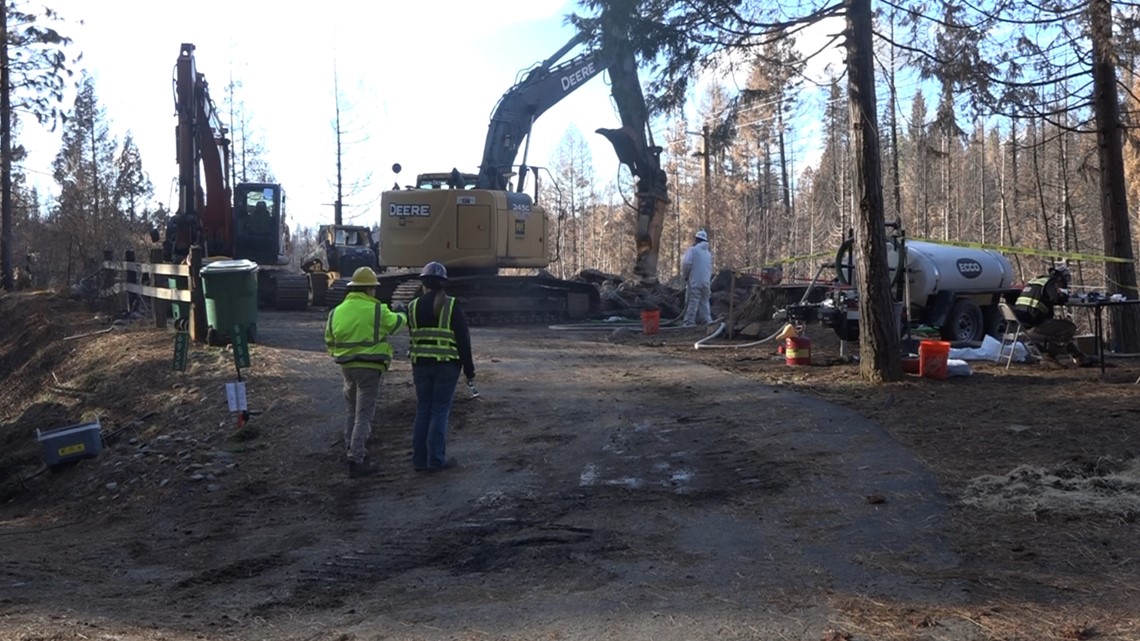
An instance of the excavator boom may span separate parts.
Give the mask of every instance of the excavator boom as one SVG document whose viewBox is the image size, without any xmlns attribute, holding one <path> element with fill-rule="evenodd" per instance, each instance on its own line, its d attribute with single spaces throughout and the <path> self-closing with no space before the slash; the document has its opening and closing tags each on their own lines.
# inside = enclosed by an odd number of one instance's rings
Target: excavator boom
<svg viewBox="0 0 1140 641">
<path fill-rule="evenodd" d="M 612 95 L 618 110 L 622 125 L 619 129 L 600 129 L 596 131 L 610 141 L 620 162 L 626 165 L 637 181 L 636 196 L 637 218 L 635 233 L 637 255 L 634 272 L 643 282 L 652 283 L 657 282 L 657 268 L 661 236 L 669 199 L 667 193 L 667 177 L 660 164 L 661 147 L 653 145 L 648 120 L 648 112 L 641 86 L 635 57 L 622 40 L 606 36 L 613 58 L 609 68 Z"/>
<path fill-rule="evenodd" d="M 176 130 L 177 146 L 176 161 L 179 167 L 179 200 L 177 210 L 168 227 L 164 253 L 167 259 L 186 257 L 191 245 L 205 244 L 208 252 L 214 254 L 232 254 L 233 223 L 230 211 L 232 194 L 229 182 L 228 149 L 229 144 L 208 93 L 208 82 L 196 69 L 193 44 L 182 43 L 176 67 L 175 98 L 178 121 Z"/>
<path fill-rule="evenodd" d="M 587 52 L 563 62 L 558 63 L 567 53 L 582 42 L 582 37 L 575 37 L 549 58 L 527 72 L 523 80 L 510 88 L 499 100 L 492 115 L 476 185 L 478 189 L 505 190 L 523 139 L 529 139 L 533 123 L 550 108 L 605 69 L 604 59 L 600 52 Z M 526 169 L 525 163 L 520 169 L 517 183 L 519 192 L 524 188 Z"/>
</svg>

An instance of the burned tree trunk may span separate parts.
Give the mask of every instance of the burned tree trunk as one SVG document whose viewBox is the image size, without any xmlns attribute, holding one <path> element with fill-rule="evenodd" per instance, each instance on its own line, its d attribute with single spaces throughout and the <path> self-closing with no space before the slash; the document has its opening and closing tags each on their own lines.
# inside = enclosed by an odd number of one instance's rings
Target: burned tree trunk
<svg viewBox="0 0 1140 641">
<path fill-rule="evenodd" d="M 1096 115 L 1102 216 L 1105 254 L 1123 260 L 1106 263 L 1107 291 L 1133 298 L 1137 295 L 1137 278 L 1131 241 L 1122 149 L 1122 137 L 1115 66 L 1117 62 L 1113 43 L 1111 7 L 1109 0 L 1092 0 L 1089 5 L 1089 12 L 1093 53 L 1094 109 Z M 1140 306 L 1128 305 L 1111 308 L 1110 328 L 1119 350 L 1128 353 L 1140 352 Z"/>
<path fill-rule="evenodd" d="M 846 0 L 846 41 L 849 87 L 849 105 L 856 161 L 855 184 L 858 206 L 855 232 L 858 255 L 856 282 L 859 294 L 860 328 L 860 374 L 866 380 L 877 382 L 896 381 L 903 378 L 897 322 L 891 293 L 887 253 L 873 64 L 871 0 Z"/>
</svg>

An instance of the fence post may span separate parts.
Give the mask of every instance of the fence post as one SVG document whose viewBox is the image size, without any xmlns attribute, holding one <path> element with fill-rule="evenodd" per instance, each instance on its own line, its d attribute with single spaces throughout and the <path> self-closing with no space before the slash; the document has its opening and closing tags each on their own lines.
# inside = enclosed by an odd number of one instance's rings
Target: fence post
<svg viewBox="0 0 1140 641">
<path fill-rule="evenodd" d="M 127 296 L 127 311 L 131 312 L 137 309 L 139 302 L 139 295 L 134 292 L 128 291 Z M 138 273 L 134 267 L 129 267 L 126 272 L 126 282 L 129 284 L 137 284 L 139 280 Z M 124 260 L 129 263 L 134 263 L 136 258 L 134 250 L 124 250 Z"/>
<path fill-rule="evenodd" d="M 110 313 L 117 313 L 117 308 L 118 296 L 108 294 L 115 284 L 117 272 L 107 267 L 103 267 L 102 272 L 102 276 L 97 296 L 99 297 L 103 311 Z M 113 261 L 113 250 L 106 249 L 102 251 L 103 261 L 108 262 Z"/>
<path fill-rule="evenodd" d="M 194 341 L 201 343 L 207 342 L 207 322 L 205 305 L 200 272 L 202 267 L 203 251 L 201 245 L 195 245 L 190 248 L 190 267 L 189 284 L 191 292 L 191 336 Z"/>
<path fill-rule="evenodd" d="M 732 272 L 729 301 L 728 324 L 728 337 L 730 340 L 734 338 L 735 322 L 736 275 L 735 268 Z M 710 312 L 710 321 L 712 320 Z"/>
<path fill-rule="evenodd" d="M 167 327 L 167 320 L 170 308 L 170 302 L 165 299 L 154 297 L 152 303 L 156 328 L 163 329 Z M 149 261 L 152 264 L 158 264 L 163 262 L 162 248 L 153 248 L 150 250 Z M 151 286 L 155 287 L 159 287 L 159 276 L 151 273 Z"/>
</svg>

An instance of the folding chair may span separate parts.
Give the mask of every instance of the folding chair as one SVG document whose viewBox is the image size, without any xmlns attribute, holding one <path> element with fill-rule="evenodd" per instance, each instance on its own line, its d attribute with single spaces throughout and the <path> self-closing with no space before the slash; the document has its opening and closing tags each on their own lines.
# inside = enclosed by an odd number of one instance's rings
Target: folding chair
<svg viewBox="0 0 1140 641">
<path fill-rule="evenodd" d="M 1007 357 L 1006 370 L 1010 367 L 1016 345 L 1024 335 L 1027 350 L 1036 357 L 1037 356 L 1035 346 L 1011 307 L 1006 302 L 999 302 L 998 307 L 1005 322 L 1005 331 L 1002 337 L 1002 343 L 996 360 L 1000 363 L 1000 359 L 1005 350 L 1008 342 L 1009 353 Z"/>
</svg>

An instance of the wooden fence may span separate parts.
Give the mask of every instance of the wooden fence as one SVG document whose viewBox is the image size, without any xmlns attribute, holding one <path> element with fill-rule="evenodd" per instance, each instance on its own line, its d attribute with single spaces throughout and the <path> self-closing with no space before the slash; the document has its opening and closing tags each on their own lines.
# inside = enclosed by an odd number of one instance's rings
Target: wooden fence
<svg viewBox="0 0 1140 641">
<path fill-rule="evenodd" d="M 126 308 L 131 310 L 139 308 L 140 297 L 147 299 L 152 310 L 156 327 L 166 328 L 172 304 L 183 305 L 186 314 L 178 320 L 186 319 L 192 340 L 202 343 L 206 341 L 207 321 L 200 273 L 202 264 L 202 252 L 200 247 L 192 247 L 190 255 L 184 263 L 162 263 L 162 250 L 156 249 L 151 251 L 150 262 L 136 262 L 134 251 L 127 250 L 122 261 L 115 261 L 111 250 L 103 251 L 101 294 L 105 299 L 127 293 Z"/>
</svg>

